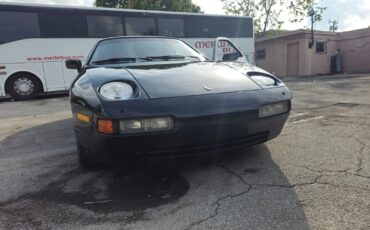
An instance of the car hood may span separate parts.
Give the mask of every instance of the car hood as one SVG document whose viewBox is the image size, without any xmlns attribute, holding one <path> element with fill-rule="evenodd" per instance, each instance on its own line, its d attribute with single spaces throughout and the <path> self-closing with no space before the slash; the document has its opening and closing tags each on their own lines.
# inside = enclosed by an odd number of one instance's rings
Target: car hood
<svg viewBox="0 0 370 230">
<path fill-rule="evenodd" d="M 262 89 L 257 84 L 239 70 L 234 67 L 222 63 L 202 62 L 193 62 L 189 63 L 177 63 L 151 64 L 143 65 L 125 66 L 126 70 L 130 72 L 131 74 L 140 85 L 149 97 L 154 99 L 159 98 L 177 97 L 186 96 L 222 93 L 255 90 Z"/>
</svg>

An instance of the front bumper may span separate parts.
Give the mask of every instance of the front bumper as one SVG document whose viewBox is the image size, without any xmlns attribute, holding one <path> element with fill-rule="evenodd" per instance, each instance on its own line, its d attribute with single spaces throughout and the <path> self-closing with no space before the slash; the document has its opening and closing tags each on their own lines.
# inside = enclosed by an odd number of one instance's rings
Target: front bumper
<svg viewBox="0 0 370 230">
<path fill-rule="evenodd" d="M 82 130 L 78 128 L 75 129 L 76 136 L 79 141 L 96 160 L 105 161 L 125 161 L 140 158 L 151 159 L 181 157 L 185 157 L 241 148 L 263 143 L 279 135 L 288 117 L 288 114 L 262 119 L 258 118 L 258 111 L 250 111 L 241 113 L 216 116 L 186 119 L 176 119 L 176 129 L 170 132 L 162 133 L 139 134 L 131 135 L 108 135 L 102 134 L 96 131 L 96 127 L 92 127 L 91 133 Z"/>
<path fill-rule="evenodd" d="M 279 135 L 290 113 L 264 118 L 259 118 L 259 109 L 262 105 L 282 101 L 288 101 L 292 98 L 286 86 L 269 90 L 251 91 L 186 97 L 180 98 L 169 98 L 150 100 L 141 100 L 107 103 L 95 110 L 72 102 L 73 115 L 79 112 L 90 115 L 93 121 L 89 124 L 82 124 L 76 121 L 75 130 L 77 139 L 95 159 L 105 161 L 122 161 L 137 157 L 150 158 L 162 158 L 190 156 L 209 153 L 237 148 L 243 148 L 248 146 L 265 142 Z M 161 117 L 170 116 L 174 119 L 175 129 L 169 132 L 125 135 L 105 135 L 98 132 L 96 122 L 99 118 L 110 119 L 117 122 L 121 119 L 127 119 L 145 117 Z"/>
</svg>

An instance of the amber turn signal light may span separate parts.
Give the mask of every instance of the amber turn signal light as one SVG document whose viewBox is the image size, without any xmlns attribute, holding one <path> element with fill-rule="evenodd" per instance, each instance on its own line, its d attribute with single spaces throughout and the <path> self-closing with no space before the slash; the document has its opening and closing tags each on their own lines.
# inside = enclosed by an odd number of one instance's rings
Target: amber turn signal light
<svg viewBox="0 0 370 230">
<path fill-rule="evenodd" d="M 84 114 L 78 113 L 77 114 L 77 119 L 83 122 L 88 123 L 90 122 L 90 117 Z"/>
<path fill-rule="evenodd" d="M 98 122 L 98 131 L 101 133 L 108 134 L 112 134 L 114 133 L 113 124 L 112 120 L 99 119 Z"/>
</svg>

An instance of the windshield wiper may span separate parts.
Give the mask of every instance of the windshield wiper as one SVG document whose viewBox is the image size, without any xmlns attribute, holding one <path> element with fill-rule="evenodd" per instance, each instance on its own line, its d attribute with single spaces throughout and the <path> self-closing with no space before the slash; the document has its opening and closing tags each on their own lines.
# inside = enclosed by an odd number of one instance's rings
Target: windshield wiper
<svg viewBox="0 0 370 230">
<path fill-rule="evenodd" d="M 152 56 L 136 58 L 130 57 L 123 57 L 104 59 L 100 60 L 91 62 L 94 64 L 98 64 L 125 63 L 133 63 L 137 61 L 138 60 L 150 61 L 157 60 L 176 60 L 188 58 L 195 58 L 199 60 L 200 60 L 200 58 L 196 56 L 191 56 L 171 55 L 165 55 L 163 56 Z"/>
<path fill-rule="evenodd" d="M 185 56 L 175 55 L 166 55 L 162 56 L 149 56 L 145 58 L 150 59 L 152 60 L 155 59 L 165 60 L 174 59 L 185 59 Z"/>
<path fill-rule="evenodd" d="M 120 58 L 114 58 L 104 59 L 96 61 L 91 62 L 94 64 L 114 63 L 129 63 L 136 62 L 136 58 L 127 57 L 124 57 Z"/>
<path fill-rule="evenodd" d="M 195 56 L 189 56 L 173 55 L 166 55 L 162 56 L 149 56 L 145 58 L 141 58 L 139 59 L 152 60 L 157 60 L 155 59 L 163 60 L 167 60 L 176 59 L 174 60 L 180 59 L 191 58 L 195 58 L 199 60 L 199 57 Z"/>
</svg>

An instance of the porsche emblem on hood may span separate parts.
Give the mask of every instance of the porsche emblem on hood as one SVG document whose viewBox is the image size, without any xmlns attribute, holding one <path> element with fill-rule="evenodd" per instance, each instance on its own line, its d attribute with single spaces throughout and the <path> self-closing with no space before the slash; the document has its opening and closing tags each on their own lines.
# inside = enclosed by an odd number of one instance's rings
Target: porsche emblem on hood
<svg viewBox="0 0 370 230">
<path fill-rule="evenodd" d="M 207 91 L 212 91 L 213 88 L 209 86 L 205 85 L 204 87 L 203 85 L 203 89 L 205 89 Z"/>
</svg>

